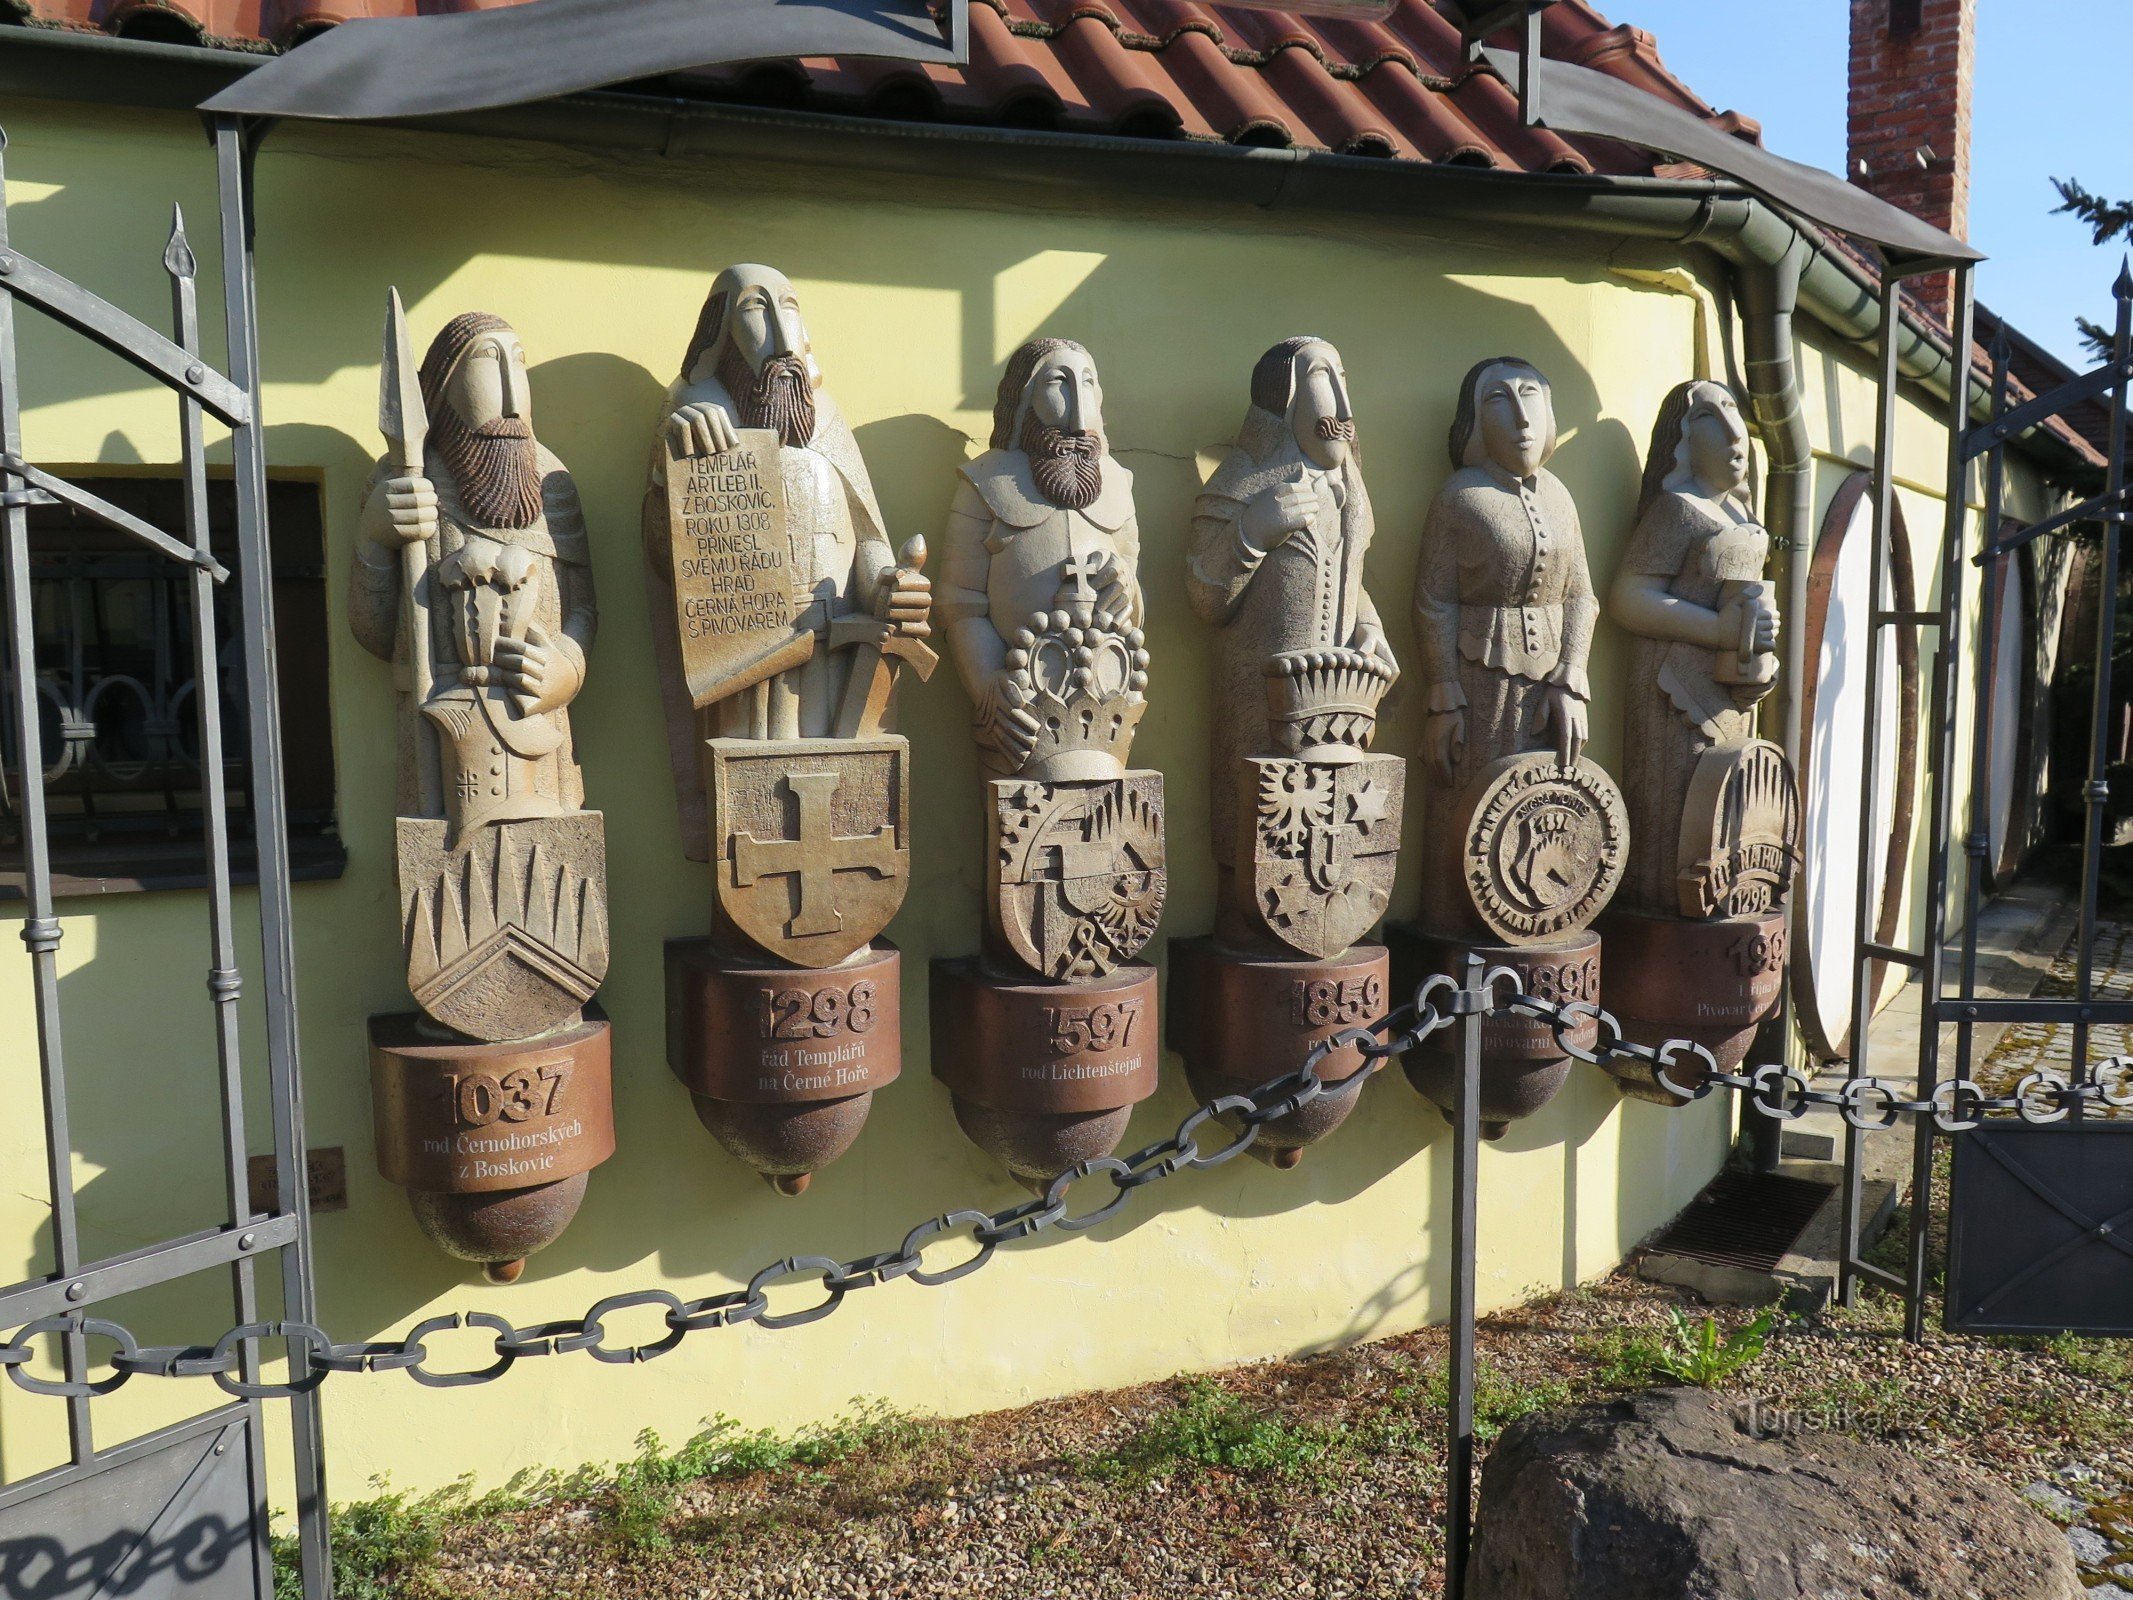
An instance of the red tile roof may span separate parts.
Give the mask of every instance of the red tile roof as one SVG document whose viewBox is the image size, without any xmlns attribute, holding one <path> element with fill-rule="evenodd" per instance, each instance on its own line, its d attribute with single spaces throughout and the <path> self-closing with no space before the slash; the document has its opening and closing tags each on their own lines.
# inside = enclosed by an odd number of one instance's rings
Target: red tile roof
<svg viewBox="0 0 2133 1600">
<path fill-rule="evenodd" d="M 711 98 L 899 118 L 1232 142 L 1536 171 L 1666 173 L 1651 155 L 1606 141 L 1568 138 L 1520 126 L 1514 97 L 1495 76 L 1464 70 L 1456 13 L 1439 0 L 1403 0 L 1384 23 L 1318 19 L 1169 0 L 972 0 L 970 65 L 961 69 L 875 61 L 810 59 L 686 74 L 687 91 Z M 490 8 L 519 0 L 0 0 L 0 19 L 12 11 L 28 24 L 254 51 L 289 47 L 343 20 Z M 1585 0 L 1562 0 L 1544 13 L 1544 48 L 1549 56 L 1605 71 L 1751 139 L 1759 130 L 1748 118 L 1716 113 L 1664 67 L 1650 33 L 1611 24 Z"/>
</svg>

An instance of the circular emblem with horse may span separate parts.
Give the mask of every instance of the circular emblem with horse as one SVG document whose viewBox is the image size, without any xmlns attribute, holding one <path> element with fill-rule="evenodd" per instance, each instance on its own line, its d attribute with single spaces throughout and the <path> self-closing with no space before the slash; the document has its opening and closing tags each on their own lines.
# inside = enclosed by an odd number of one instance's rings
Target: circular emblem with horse
<svg viewBox="0 0 2133 1600">
<path fill-rule="evenodd" d="M 1464 825 L 1463 883 L 1482 923 L 1505 943 L 1524 944 L 1575 932 L 1587 927 L 1612 898 L 1626 866 L 1629 836 L 1626 809 L 1615 782 L 1596 764 L 1583 759 L 1566 768 L 1544 753 L 1505 756 L 1483 771 L 1469 790 Z"/>
</svg>

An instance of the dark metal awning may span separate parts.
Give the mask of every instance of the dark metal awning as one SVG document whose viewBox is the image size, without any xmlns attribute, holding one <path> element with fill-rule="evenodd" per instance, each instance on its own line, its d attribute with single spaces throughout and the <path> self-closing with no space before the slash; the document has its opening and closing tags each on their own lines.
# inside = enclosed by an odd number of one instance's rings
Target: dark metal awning
<svg viewBox="0 0 2133 1600">
<path fill-rule="evenodd" d="M 276 59 L 203 103 L 209 113 L 319 119 L 381 119 L 473 111 L 532 102 L 642 78 L 716 64 L 809 56 L 865 57 L 953 64 L 967 59 L 966 0 L 948 0 L 951 29 L 946 36 L 923 0 L 530 0 L 496 9 L 410 18 L 350 20 Z"/>
<path fill-rule="evenodd" d="M 1695 163 L 1737 181 L 1799 216 L 1915 261 L 1953 264 L 1983 260 L 1982 251 L 1831 173 L 1777 156 L 1607 74 L 1535 55 L 1532 60 L 1534 81 L 1529 99 L 1537 123 L 1558 132 L 1610 138 Z M 1490 66 L 1514 89 L 1522 85 L 1521 54 L 1489 48 L 1484 53 Z"/>
</svg>

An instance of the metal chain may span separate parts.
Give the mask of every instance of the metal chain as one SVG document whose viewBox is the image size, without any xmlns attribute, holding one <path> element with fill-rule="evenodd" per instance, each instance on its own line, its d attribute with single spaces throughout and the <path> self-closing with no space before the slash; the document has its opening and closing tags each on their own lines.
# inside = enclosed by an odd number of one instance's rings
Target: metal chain
<svg viewBox="0 0 2133 1600">
<path fill-rule="evenodd" d="M 1042 1195 L 998 1211 L 959 1209 L 919 1222 L 896 1248 L 843 1261 L 820 1255 L 786 1257 L 763 1267 L 740 1289 L 688 1301 L 660 1287 L 607 1296 L 580 1317 L 520 1327 L 489 1311 L 428 1317 L 398 1340 L 335 1344 L 320 1328 L 298 1321 L 256 1321 L 233 1327 L 209 1346 L 143 1346 L 124 1325 L 78 1311 L 36 1319 L 0 1345 L 0 1371 L 28 1393 L 74 1397 L 108 1395 L 135 1376 L 208 1377 L 233 1397 L 283 1397 L 313 1389 L 334 1373 L 402 1371 L 425 1387 L 450 1388 L 494 1382 L 521 1360 L 581 1352 L 603 1363 L 634 1364 L 669 1354 L 693 1333 L 748 1324 L 774 1330 L 814 1323 L 836 1312 L 850 1295 L 904 1278 L 930 1288 L 954 1282 L 989 1264 L 999 1245 L 1054 1229 L 1077 1233 L 1103 1224 L 1152 1183 L 1227 1163 L 1253 1146 L 1261 1128 L 1328 1096 L 1355 1094 L 1375 1071 L 1467 1014 L 1522 1014 L 1547 1024 L 1564 1053 L 1591 1064 L 1636 1060 L 1649 1068 L 1658 1085 L 1688 1104 L 1722 1088 L 1747 1095 L 1764 1113 L 1790 1122 L 1825 1106 L 1862 1131 L 1890 1127 L 1905 1115 L 1930 1116 L 1945 1133 L 1973 1129 L 1988 1115 L 2011 1112 L 2032 1125 L 2059 1122 L 2082 1103 L 2133 1108 L 2133 1056 L 2101 1061 L 2087 1084 L 2060 1083 L 2032 1071 L 2007 1095 L 1989 1095 L 1971 1078 L 1942 1082 L 1929 1097 L 1904 1099 L 1887 1081 L 1862 1075 L 1836 1091 L 1817 1090 L 1801 1070 L 1775 1063 L 1727 1074 L 1702 1044 L 1679 1038 L 1654 1046 L 1629 1042 L 1612 1015 L 1590 1001 L 1552 1002 L 1520 991 L 1513 969 L 1496 966 L 1485 975 L 1486 1005 L 1443 974 L 1425 979 L 1411 1001 L 1369 1026 L 1345 1029 L 1312 1047 L 1298 1067 L 1245 1093 L 1219 1095 L 1196 1106 L 1169 1137 L 1127 1155 L 1086 1159 L 1056 1176 Z M 108 1376 L 58 1381 L 32 1375 L 33 1340 L 48 1333 L 109 1340 Z M 307 1350 L 310 1370 L 298 1380 L 253 1382 L 239 1377 L 246 1349 L 271 1340 Z M 663 1312 L 664 1334 L 638 1345 L 611 1344 L 605 1318 L 648 1306 Z M 439 1370 L 427 1342 L 435 1334 L 481 1329 L 492 1338 L 468 1353 L 480 1365 Z M 773 1313 L 767 1296 L 772 1284 L 811 1282 L 821 1298 L 799 1309 Z M 1333 1053 L 1353 1046 L 1365 1067 L 1330 1084 L 1319 1073 Z M 951 1237 L 969 1247 L 969 1254 L 945 1267 L 926 1268 L 924 1251 Z M 1112 1185 L 1109 1199 L 1069 1204 L 1077 1185 L 1100 1176 Z M 1204 1150 L 1199 1134 L 1224 1117 L 1229 1139 Z M 1572 1038 L 1589 1023 L 1598 1034 L 1590 1051 Z M 1694 1065 L 1703 1073 L 1685 1084 L 1671 1074 Z"/>
<path fill-rule="evenodd" d="M 1127 1155 L 1087 1159 L 1057 1174 L 1042 1195 L 998 1211 L 960 1209 L 921 1221 L 893 1249 L 842 1261 L 822 1255 L 785 1257 L 762 1268 L 740 1289 L 688 1301 L 660 1287 L 601 1298 L 581 1317 L 518 1327 L 491 1311 L 428 1317 L 397 1340 L 336 1344 L 318 1327 L 298 1321 L 255 1321 L 233 1327 L 211 1345 L 144 1346 L 121 1324 L 78 1311 L 36 1319 L 0 1344 L 0 1369 L 20 1388 L 39 1395 L 106 1395 L 136 1376 L 207 1377 L 233 1397 L 283 1397 L 312 1390 L 333 1373 L 402 1371 L 426 1388 L 454 1388 L 495 1381 L 521 1360 L 581 1352 L 600 1362 L 630 1364 L 666 1356 L 693 1333 L 748 1324 L 774 1330 L 814 1323 L 836 1312 L 850 1295 L 903 1278 L 931 1288 L 954 1282 L 989 1264 L 1001 1244 L 1056 1229 L 1070 1233 L 1095 1228 L 1119 1212 L 1143 1188 L 1184 1171 L 1216 1168 L 1251 1149 L 1261 1128 L 1326 1097 L 1356 1094 L 1369 1076 L 1463 1014 L 1457 982 L 1441 974 L 1423 981 L 1412 1000 L 1367 1027 L 1347 1028 L 1313 1046 L 1298 1067 L 1247 1092 L 1221 1095 L 1196 1106 L 1169 1137 Z M 71 1334 L 110 1341 L 108 1376 L 57 1381 L 29 1373 L 38 1335 Z M 309 1371 L 297 1380 L 255 1382 L 239 1376 L 244 1354 L 274 1340 L 308 1351 Z M 605 1320 L 647 1306 L 663 1311 L 664 1333 L 645 1344 L 612 1344 Z M 479 1364 L 440 1368 L 428 1342 L 436 1335 L 479 1328 L 492 1337 L 465 1350 L 462 1360 Z M 779 1284 L 812 1284 L 813 1304 L 772 1313 L 767 1292 Z M 1363 1069 L 1330 1084 L 1319 1073 L 1332 1054 L 1352 1046 L 1364 1059 Z M 925 1267 L 924 1251 L 947 1240 L 958 1240 L 969 1252 L 945 1267 Z M 1226 1117 L 1228 1138 L 1210 1149 L 1200 1141 L 1208 1125 Z M 1100 1177 L 1111 1185 L 1110 1197 L 1091 1200 L 1076 1187 Z M 1441 1013 L 1433 1000 L 1449 996 Z"/>
</svg>

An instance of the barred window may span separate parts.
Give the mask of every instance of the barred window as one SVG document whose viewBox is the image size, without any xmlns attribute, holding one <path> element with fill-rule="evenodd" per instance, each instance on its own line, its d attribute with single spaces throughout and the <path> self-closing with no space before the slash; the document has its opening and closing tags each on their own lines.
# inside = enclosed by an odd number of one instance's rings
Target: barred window
<svg viewBox="0 0 2133 1600">
<path fill-rule="evenodd" d="M 203 783 L 218 776 L 201 772 L 193 653 L 191 570 L 62 505 L 33 505 L 28 516 L 40 727 L 55 892 L 63 895 L 202 886 L 207 880 L 202 808 Z M 318 489 L 309 483 L 275 481 L 267 490 L 292 874 L 299 879 L 338 876 L 346 860 L 336 830 L 328 696 L 323 542 Z M 233 485 L 221 478 L 208 483 L 213 552 L 234 574 L 214 591 L 225 762 L 219 780 L 228 796 L 233 879 L 256 881 L 246 696 Z M 0 787 L 0 898 L 23 894 L 21 792 L 11 662 L 0 662 L 7 691 L 0 715 L 5 741 L 4 787 Z M 181 482 L 176 477 L 75 475 L 73 482 L 160 528 L 185 538 Z"/>
</svg>

